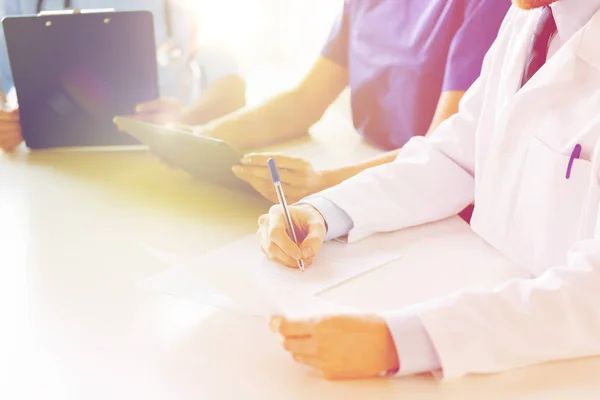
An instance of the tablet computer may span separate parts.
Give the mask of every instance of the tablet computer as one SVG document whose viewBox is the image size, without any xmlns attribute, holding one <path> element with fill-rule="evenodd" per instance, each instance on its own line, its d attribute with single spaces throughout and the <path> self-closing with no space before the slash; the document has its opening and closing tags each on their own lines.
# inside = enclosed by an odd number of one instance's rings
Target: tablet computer
<svg viewBox="0 0 600 400">
<path fill-rule="evenodd" d="M 122 130 L 148 146 L 152 152 L 170 164 L 186 171 L 198 179 L 233 189 L 254 192 L 253 188 L 247 183 L 236 177 L 232 171 L 233 165 L 239 164 L 243 155 L 224 141 L 196 135 L 186 131 L 170 127 L 143 122 L 131 118 L 118 116 L 114 118 L 114 123 Z"/>
<path fill-rule="evenodd" d="M 5 34 L 9 58 L 19 105 L 23 136 L 28 148 L 41 149 L 86 146 L 110 146 L 140 144 L 134 137 L 118 132 L 112 122 L 114 116 L 134 113 L 136 104 L 159 98 L 154 31 L 152 13 L 145 11 L 125 12 L 97 12 L 5 17 L 2 23 Z"/>
</svg>

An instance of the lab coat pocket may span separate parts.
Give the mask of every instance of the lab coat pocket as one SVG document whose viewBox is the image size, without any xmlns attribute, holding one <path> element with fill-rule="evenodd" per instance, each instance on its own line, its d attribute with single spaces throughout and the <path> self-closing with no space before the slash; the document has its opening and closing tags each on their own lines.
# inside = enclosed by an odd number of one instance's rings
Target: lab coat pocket
<svg viewBox="0 0 600 400">
<path fill-rule="evenodd" d="M 525 157 L 518 194 L 513 216 L 512 226 L 514 245 L 518 247 L 522 256 L 540 273 L 551 266 L 565 262 L 567 251 L 575 242 L 592 236 L 596 220 L 599 193 L 596 175 L 592 173 L 592 165 L 590 161 L 574 158 L 569 179 L 565 177 L 570 158 L 571 157 L 555 152 L 534 136 Z"/>
</svg>

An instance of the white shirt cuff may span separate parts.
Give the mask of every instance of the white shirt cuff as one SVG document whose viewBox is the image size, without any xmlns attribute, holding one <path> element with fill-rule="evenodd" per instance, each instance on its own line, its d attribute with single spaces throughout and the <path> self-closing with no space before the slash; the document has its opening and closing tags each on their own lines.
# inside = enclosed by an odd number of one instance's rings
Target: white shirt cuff
<svg viewBox="0 0 600 400">
<path fill-rule="evenodd" d="M 300 201 L 298 204 L 309 204 L 319 211 L 325 220 L 327 227 L 327 233 L 324 240 L 332 240 L 347 235 L 355 225 L 347 213 L 331 201 L 323 197 L 315 196 L 311 196 Z"/>
<path fill-rule="evenodd" d="M 439 358 L 432 341 L 419 317 L 415 313 L 409 312 L 400 312 L 396 311 L 382 313 L 381 315 L 385 320 L 390 330 L 397 350 L 400 367 L 397 376 L 403 376 L 417 374 L 427 372 L 436 372 L 442 367 Z"/>
</svg>

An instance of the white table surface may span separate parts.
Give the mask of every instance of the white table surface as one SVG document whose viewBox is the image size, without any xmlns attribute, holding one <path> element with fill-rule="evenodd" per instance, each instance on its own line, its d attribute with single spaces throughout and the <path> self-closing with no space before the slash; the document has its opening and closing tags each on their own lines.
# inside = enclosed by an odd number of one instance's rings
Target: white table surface
<svg viewBox="0 0 600 400">
<path fill-rule="evenodd" d="M 599 399 L 600 387 L 600 359 L 577 360 L 536 366 L 497 375 L 469 377 L 451 382 L 437 382 L 428 376 L 339 382 L 327 382 L 305 367 L 292 362 L 262 319 L 179 299 L 136 286 L 136 282 L 205 251 L 255 231 L 257 217 L 266 206 L 261 202 L 202 186 L 183 173 L 167 168 L 141 151 L 82 152 L 29 152 L 21 150 L 12 155 L 0 155 L 0 368 L 0 398 L 5 399 L 371 399 Z M 328 299 L 374 311 L 397 307 L 471 285 L 488 286 L 523 273 L 494 254 L 458 218 L 406 231 L 404 258 L 322 294 Z M 348 121 L 330 115 L 314 129 L 313 140 L 303 139 L 282 150 L 312 159 L 318 167 L 341 165 L 378 153 L 361 142 Z M 459 266 L 451 272 L 423 260 L 445 253 Z M 466 242 L 482 250 L 475 256 L 459 249 Z M 487 263 L 477 263 L 477 257 L 485 258 Z"/>
</svg>

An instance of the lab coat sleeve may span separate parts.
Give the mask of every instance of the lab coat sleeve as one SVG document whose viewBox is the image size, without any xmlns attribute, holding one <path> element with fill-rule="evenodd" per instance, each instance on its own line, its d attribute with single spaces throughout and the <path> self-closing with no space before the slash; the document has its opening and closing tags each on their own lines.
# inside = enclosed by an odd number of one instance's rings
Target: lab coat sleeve
<svg viewBox="0 0 600 400">
<path fill-rule="evenodd" d="M 467 290 L 448 297 L 436 300 L 434 306 L 424 304 L 411 307 L 413 312 L 420 318 L 435 348 L 445 379 L 459 377 L 471 373 L 493 373 L 547 361 L 600 355 L 600 239 L 578 242 L 569 253 L 567 265 L 554 267 L 535 279 L 517 279 L 507 282 L 491 291 Z M 394 319 L 406 319 L 407 310 L 401 310 L 395 315 L 387 313 L 386 318 L 391 329 L 395 326 Z M 393 332 L 394 337 L 400 332 Z"/>
<path fill-rule="evenodd" d="M 353 226 L 348 235 L 349 242 L 361 239 L 373 233 L 392 231 L 450 217 L 458 213 L 473 201 L 474 191 L 473 166 L 474 162 L 474 137 L 479 115 L 486 76 L 481 76 L 465 95 L 460 105 L 459 113 L 447 120 L 429 138 L 413 137 L 403 148 L 394 162 L 368 169 L 336 186 L 314 195 L 329 200 L 346 213 L 352 221 Z"/>
<path fill-rule="evenodd" d="M 400 367 L 397 376 L 405 376 L 425 372 L 432 372 L 437 373 L 440 368 L 440 361 L 434 346 L 422 322 L 416 313 L 406 310 L 402 313 L 395 312 L 381 315 L 385 319 L 393 338 L 400 363 Z"/>
<path fill-rule="evenodd" d="M 325 238 L 326 241 L 338 238 L 347 235 L 354 225 L 347 213 L 329 200 L 321 197 L 315 196 L 316 197 L 309 198 L 298 204 L 309 204 L 318 210 L 325 220 L 327 227 L 327 232 Z"/>
</svg>

